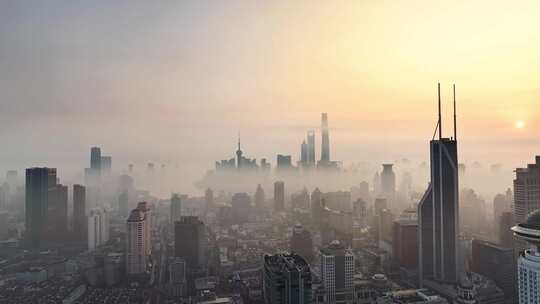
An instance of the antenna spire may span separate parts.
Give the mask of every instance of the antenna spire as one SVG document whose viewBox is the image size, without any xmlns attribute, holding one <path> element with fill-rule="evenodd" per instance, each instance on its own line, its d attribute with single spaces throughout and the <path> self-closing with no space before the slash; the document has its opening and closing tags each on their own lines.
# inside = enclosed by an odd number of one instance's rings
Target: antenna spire
<svg viewBox="0 0 540 304">
<path fill-rule="evenodd" d="M 441 110 L 441 104 L 440 87 L 440 83 L 438 83 L 438 117 L 439 135 L 439 140 L 442 139 L 442 127 Z"/>
<path fill-rule="evenodd" d="M 240 152 L 241 148 L 240 133 L 241 132 L 238 132 L 238 149 Z"/>
<path fill-rule="evenodd" d="M 454 118 L 454 140 L 457 141 L 457 123 L 456 106 L 456 99 L 455 88 L 455 84 L 453 84 L 453 100 Z"/>
</svg>

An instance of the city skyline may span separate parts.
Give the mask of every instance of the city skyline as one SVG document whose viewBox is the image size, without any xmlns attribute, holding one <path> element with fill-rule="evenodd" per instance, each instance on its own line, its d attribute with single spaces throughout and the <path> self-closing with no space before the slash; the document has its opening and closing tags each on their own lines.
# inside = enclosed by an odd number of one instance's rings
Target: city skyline
<svg viewBox="0 0 540 304">
<path fill-rule="evenodd" d="M 240 129 L 246 147 L 255 155 L 271 159 L 276 150 L 297 151 L 298 140 L 308 129 L 318 129 L 318 122 L 312 118 L 329 111 L 331 119 L 333 158 L 349 163 L 361 161 L 386 162 L 406 157 L 413 160 L 427 160 L 428 154 L 419 145 L 431 135 L 427 131 L 432 124 L 433 86 L 436 82 L 456 83 L 459 88 L 462 158 L 466 162 L 503 163 L 509 171 L 528 156 L 526 150 L 538 149 L 538 93 L 531 79 L 538 67 L 532 56 L 540 47 L 540 34 L 535 31 L 539 6 L 534 2 L 518 7 L 507 4 L 488 8 L 489 14 L 478 13 L 487 9 L 483 1 L 457 4 L 451 9 L 444 9 L 435 4 L 419 2 L 391 5 L 348 2 L 308 6 L 304 3 L 250 3 L 234 2 L 209 9 L 207 4 L 194 2 L 155 5 L 99 2 L 108 13 L 79 4 L 54 1 L 48 4 L 2 3 L 2 33 L 7 43 L 1 45 L 2 63 L 0 134 L 9 145 L 0 152 L 0 169 L 20 169 L 43 163 L 74 176 L 88 146 L 101 145 L 117 156 L 117 164 L 157 162 L 175 164 L 187 159 L 182 170 L 193 179 L 213 160 L 228 152 L 234 144 L 232 139 Z M 451 91 L 443 87 L 444 113 L 450 115 L 449 98 Z M 299 18 L 308 16 L 313 22 L 299 24 Z M 401 148 L 399 152 L 390 148 L 397 143 Z M 307 48 L 314 50 L 310 55 L 304 54 Z M 270 37 L 262 42 L 255 37 Z M 496 152 L 486 154 L 484 147 Z M 422 14 L 415 9 L 422 4 Z M 338 19 L 332 12 L 341 12 Z"/>
</svg>

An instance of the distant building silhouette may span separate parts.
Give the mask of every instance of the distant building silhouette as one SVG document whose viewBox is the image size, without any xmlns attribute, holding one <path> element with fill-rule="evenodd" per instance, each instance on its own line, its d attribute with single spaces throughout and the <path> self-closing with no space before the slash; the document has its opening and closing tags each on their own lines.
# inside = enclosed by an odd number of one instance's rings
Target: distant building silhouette
<svg viewBox="0 0 540 304">
<path fill-rule="evenodd" d="M 174 226 L 175 221 L 180 221 L 182 214 L 182 203 L 179 194 L 175 193 L 171 196 L 170 203 L 170 224 Z"/>
<path fill-rule="evenodd" d="M 329 134 L 328 121 L 328 117 L 327 113 L 322 113 L 321 118 L 321 162 L 329 162 L 330 160 L 330 149 Z"/>
<path fill-rule="evenodd" d="M 87 227 L 88 234 L 87 238 L 88 242 L 88 250 L 92 251 L 101 246 L 106 244 L 109 240 L 109 214 L 105 209 L 101 208 L 95 208 L 90 210 L 88 217 L 88 229 Z"/>
<path fill-rule="evenodd" d="M 26 170 L 26 194 L 25 223 L 26 227 L 25 236 L 31 249 L 37 251 L 46 247 L 45 243 L 49 212 L 49 204 L 54 197 L 54 193 L 56 189 L 56 168 L 30 168 Z"/>
<path fill-rule="evenodd" d="M 316 162 L 315 147 L 315 133 L 313 130 L 309 130 L 307 134 L 307 163 L 311 166 L 315 166 Z"/>
<path fill-rule="evenodd" d="M 75 184 L 73 187 L 73 228 L 75 237 L 78 241 L 82 241 L 87 242 L 87 228 L 88 228 L 86 216 L 86 191 L 85 187 L 81 185 Z"/>
<path fill-rule="evenodd" d="M 290 248 L 291 252 L 299 255 L 309 262 L 313 261 L 313 242 L 312 237 L 310 231 L 306 230 L 301 224 L 296 224 L 293 229 L 293 233 L 290 240 Z"/>
<path fill-rule="evenodd" d="M 265 195 L 264 190 L 260 184 L 258 184 L 255 194 L 255 206 L 260 209 L 264 209 L 265 199 Z"/>
<path fill-rule="evenodd" d="M 388 208 L 395 208 L 394 203 L 395 205 L 396 193 L 396 179 L 395 174 L 393 171 L 393 164 L 383 164 L 383 170 L 380 176 L 381 182 L 381 195 L 386 199 L 389 204 Z"/>
<path fill-rule="evenodd" d="M 285 208 L 285 185 L 283 181 L 276 181 L 274 184 L 274 211 L 278 211 L 276 212 L 283 211 Z"/>
<path fill-rule="evenodd" d="M 234 222 L 239 224 L 248 222 L 251 209 L 251 200 L 250 196 L 246 193 L 235 193 L 232 198 L 231 205 L 233 214 Z"/>
<path fill-rule="evenodd" d="M 180 221 L 175 222 L 174 231 L 174 256 L 183 258 L 186 262 L 186 267 L 189 269 L 198 269 L 206 267 L 207 259 L 206 255 L 207 253 L 206 229 L 204 223 L 195 216 L 183 216 Z"/>
</svg>

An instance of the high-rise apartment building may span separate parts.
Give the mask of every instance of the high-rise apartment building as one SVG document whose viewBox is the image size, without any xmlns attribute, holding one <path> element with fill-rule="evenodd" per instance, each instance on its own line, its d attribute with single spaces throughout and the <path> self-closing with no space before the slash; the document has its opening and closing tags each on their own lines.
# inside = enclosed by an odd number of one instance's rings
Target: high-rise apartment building
<svg viewBox="0 0 540 304">
<path fill-rule="evenodd" d="M 174 226 L 175 221 L 180 221 L 182 215 L 181 206 L 181 199 L 179 195 L 175 193 L 173 193 L 170 202 L 170 224 Z"/>
<path fill-rule="evenodd" d="M 512 228 L 512 230 L 517 238 L 528 243 L 529 248 L 521 252 L 517 260 L 518 295 L 520 304 L 529 304 L 538 303 L 540 300 L 540 252 L 539 248 L 540 242 L 540 210 L 536 210 L 528 215 L 526 219 Z"/>
<path fill-rule="evenodd" d="M 246 193 L 235 193 L 232 198 L 231 204 L 232 208 L 233 216 L 235 223 L 243 223 L 248 222 L 251 209 L 251 200 L 250 196 Z"/>
<path fill-rule="evenodd" d="M 47 226 L 49 222 L 48 219 L 49 202 L 53 199 L 56 188 L 56 168 L 30 168 L 26 170 L 26 190 L 25 227 L 26 225 L 25 237 L 31 249 L 36 251 L 46 246 L 45 242 Z"/>
<path fill-rule="evenodd" d="M 418 265 L 418 220 L 416 211 L 413 209 L 406 209 L 393 224 L 393 237 L 392 241 L 393 249 L 393 257 L 399 266 L 408 269 L 417 269 Z"/>
<path fill-rule="evenodd" d="M 146 273 L 147 267 L 151 253 L 151 214 L 146 202 L 140 202 L 137 207 L 131 211 L 127 221 L 127 239 L 126 262 L 126 273 L 129 275 L 138 275 Z"/>
<path fill-rule="evenodd" d="M 457 141 L 455 137 L 456 129 L 454 122 L 454 138 L 442 138 L 442 128 L 440 94 L 440 83 L 439 85 L 439 119 L 438 123 L 439 139 L 433 139 L 430 143 L 431 181 L 425 193 L 418 206 L 419 228 L 419 276 L 421 286 L 424 279 L 432 279 L 447 282 L 457 282 L 460 275 L 458 238 L 459 232 L 459 206 Z M 455 109 L 455 97 L 454 99 L 454 111 Z"/>
<path fill-rule="evenodd" d="M 74 234 L 76 239 L 80 241 L 86 241 L 87 237 L 87 228 L 88 228 L 86 216 L 86 191 L 85 187 L 81 185 L 75 184 L 73 187 L 73 228 Z"/>
<path fill-rule="evenodd" d="M 265 195 L 264 190 L 260 184 L 258 184 L 254 197 L 255 202 L 254 202 L 256 207 L 259 209 L 264 209 L 265 199 Z"/>
<path fill-rule="evenodd" d="M 175 222 L 174 230 L 175 250 L 175 256 L 183 258 L 186 262 L 186 267 L 189 269 L 204 269 L 207 265 L 207 242 L 206 229 L 204 223 L 199 220 L 197 216 L 183 216 L 180 221 Z"/>
<path fill-rule="evenodd" d="M 279 211 L 283 211 L 285 208 L 285 185 L 283 181 L 276 181 L 274 184 L 274 211 L 279 212 Z"/>
<path fill-rule="evenodd" d="M 312 303 L 312 285 L 310 268 L 307 262 L 299 255 L 293 253 L 289 254 L 264 255 L 263 282 L 263 292 L 265 304 L 307 304 Z"/>
<path fill-rule="evenodd" d="M 313 242 L 312 237 L 310 231 L 304 228 L 301 224 L 298 224 L 293 228 L 293 232 L 290 241 L 290 251 L 299 255 L 309 262 L 313 260 Z"/>
<path fill-rule="evenodd" d="M 354 254 L 347 249 L 338 241 L 334 241 L 327 247 L 320 250 L 320 266 L 322 285 L 324 289 L 325 299 L 325 303 L 333 304 L 350 303 L 353 297 L 354 258 Z"/>
<path fill-rule="evenodd" d="M 109 215 L 107 211 L 103 208 L 94 208 L 89 211 L 88 220 L 88 227 L 87 229 L 88 233 L 87 238 L 88 246 L 88 250 L 92 251 L 108 242 L 110 230 L 109 225 Z"/>
<path fill-rule="evenodd" d="M 214 206 L 214 193 L 211 188 L 207 188 L 205 191 L 205 202 L 207 210 L 213 208 Z"/>
<path fill-rule="evenodd" d="M 52 198 L 49 202 L 48 211 L 48 223 L 49 221 L 47 232 L 48 236 L 47 237 L 48 239 L 61 242 L 66 240 L 68 232 L 68 187 L 60 184 L 57 184 L 53 192 Z"/>
</svg>

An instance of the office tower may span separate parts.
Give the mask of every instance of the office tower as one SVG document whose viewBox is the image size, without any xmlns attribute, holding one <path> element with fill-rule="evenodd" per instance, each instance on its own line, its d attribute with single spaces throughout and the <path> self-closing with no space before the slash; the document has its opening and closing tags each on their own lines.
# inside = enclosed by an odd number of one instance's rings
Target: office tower
<svg viewBox="0 0 540 304">
<path fill-rule="evenodd" d="M 261 171 L 266 172 L 270 171 L 270 163 L 267 162 L 266 158 L 261 158 L 260 163 L 260 167 Z"/>
<path fill-rule="evenodd" d="M 76 239 L 80 241 L 86 241 L 87 233 L 86 207 L 86 191 L 84 186 L 77 184 L 73 185 L 73 228 L 74 234 Z"/>
<path fill-rule="evenodd" d="M 322 138 L 321 143 L 321 161 L 322 163 L 326 163 L 330 162 L 330 150 L 329 135 L 328 122 L 328 118 L 327 113 L 322 113 L 321 118 L 321 134 Z"/>
<path fill-rule="evenodd" d="M 183 216 L 180 221 L 175 222 L 174 235 L 175 245 L 175 256 L 183 258 L 186 262 L 186 267 L 189 269 L 195 269 L 206 268 L 207 262 L 206 254 L 207 248 L 207 244 L 206 229 L 204 223 L 195 216 Z"/>
<path fill-rule="evenodd" d="M 538 279 L 540 276 L 540 252 L 539 248 L 540 242 L 540 210 L 536 210 L 528 215 L 525 220 L 513 227 L 512 230 L 517 239 L 524 241 L 528 243 L 529 248 L 521 252 L 517 260 L 518 291 L 519 301 L 520 304 L 538 303 L 540 292 L 540 284 L 538 284 Z M 517 191 L 514 192 L 518 195 Z M 517 172 L 518 174 L 523 172 Z"/>
<path fill-rule="evenodd" d="M 512 248 L 514 245 L 514 239 L 511 230 L 512 225 L 513 227 L 514 221 L 513 214 L 510 212 L 503 212 L 499 218 L 498 223 L 497 229 L 498 227 L 498 238 L 500 246 L 507 248 Z"/>
<path fill-rule="evenodd" d="M 88 229 L 87 227 L 88 234 L 87 238 L 88 242 L 88 250 L 92 251 L 108 242 L 109 238 L 109 217 L 108 213 L 105 209 L 101 208 L 94 208 L 89 211 L 88 220 Z"/>
<path fill-rule="evenodd" d="M 274 211 L 279 212 L 279 211 L 283 211 L 285 208 L 285 185 L 283 181 L 276 181 L 274 184 Z"/>
<path fill-rule="evenodd" d="M 514 254 L 512 248 L 504 248 L 490 242 L 473 239 L 471 247 L 471 258 L 470 269 L 472 272 L 480 274 L 494 281 L 504 292 L 506 298 L 512 302 L 513 298 L 515 295 Z"/>
<path fill-rule="evenodd" d="M 231 205 L 233 214 L 234 222 L 239 224 L 246 223 L 249 219 L 251 208 L 251 200 L 250 196 L 246 193 L 235 193 L 232 198 Z"/>
<path fill-rule="evenodd" d="M 258 184 L 255 194 L 255 198 L 254 196 L 255 202 L 255 206 L 260 209 L 264 209 L 265 199 L 265 195 L 264 190 L 261 185 L 262 184 Z"/>
<path fill-rule="evenodd" d="M 48 211 L 48 219 L 49 223 L 48 228 L 48 239 L 58 241 L 63 241 L 67 238 L 68 230 L 68 187 L 60 184 L 57 184 L 53 192 L 52 198 L 49 202 Z"/>
<path fill-rule="evenodd" d="M 293 229 L 293 233 L 290 240 L 290 248 L 291 252 L 299 255 L 307 261 L 311 262 L 313 258 L 313 242 L 310 231 L 306 230 L 301 224 L 297 224 Z"/>
<path fill-rule="evenodd" d="M 31 249 L 35 251 L 45 247 L 44 241 L 46 236 L 46 230 L 48 222 L 48 213 L 49 203 L 53 198 L 56 187 L 56 168 L 30 168 L 26 170 L 26 191 L 25 227 L 26 225 L 25 237 Z"/>
<path fill-rule="evenodd" d="M 205 191 L 205 198 L 206 208 L 209 209 L 210 209 L 214 207 L 214 194 L 211 188 L 207 188 Z"/>
<path fill-rule="evenodd" d="M 316 162 L 315 159 L 316 159 L 315 152 L 315 133 L 313 130 L 309 130 L 307 134 L 307 161 L 309 165 L 314 166 Z"/>
<path fill-rule="evenodd" d="M 322 285 L 325 291 L 326 303 L 351 303 L 353 296 L 354 257 L 355 256 L 338 241 L 332 241 L 328 247 L 321 249 L 320 256 L 320 268 Z"/>
<path fill-rule="evenodd" d="M 308 163 L 308 147 L 305 141 L 303 141 L 301 145 L 300 160 L 300 162 L 302 166 L 306 166 Z"/>
<path fill-rule="evenodd" d="M 459 234 L 459 215 L 458 208 L 459 204 L 458 175 L 457 141 L 456 136 L 455 92 L 454 96 L 454 139 L 442 138 L 442 127 L 440 93 L 440 83 L 438 89 L 439 113 L 438 128 L 439 136 L 438 140 L 433 139 L 430 143 L 431 181 L 425 193 L 418 206 L 419 228 L 419 276 L 421 286 L 424 279 L 433 279 L 448 282 L 457 282 L 460 274 L 458 243 L 457 239 Z"/>
<path fill-rule="evenodd" d="M 381 182 L 381 195 L 389 201 L 390 206 L 394 208 L 393 204 L 395 203 L 395 199 L 396 179 L 395 174 L 393 171 L 393 164 L 383 164 L 383 170 L 380 176 Z"/>
<path fill-rule="evenodd" d="M 287 254 L 264 255 L 263 282 L 263 291 L 265 304 L 307 304 L 312 303 L 312 285 L 310 268 L 306 261 L 299 255 L 293 253 Z"/>
<path fill-rule="evenodd" d="M 292 159 L 290 155 L 284 155 L 278 154 L 277 157 L 277 165 L 276 169 L 279 170 L 286 171 L 292 169 Z"/>
<path fill-rule="evenodd" d="M 181 199 L 179 195 L 175 193 L 171 196 L 170 203 L 170 222 L 173 226 L 176 221 L 180 221 L 182 213 L 181 208 Z"/>
<path fill-rule="evenodd" d="M 174 297 L 182 297 L 186 296 L 187 291 L 186 268 L 186 263 L 184 259 L 177 257 L 170 257 L 168 265 L 169 281 L 168 287 L 170 295 Z"/>
<path fill-rule="evenodd" d="M 101 154 L 101 149 L 98 147 L 93 147 L 91 148 L 90 165 L 90 169 L 91 169 L 98 172 L 100 171 L 102 166 L 101 163 L 102 159 Z"/>
<path fill-rule="evenodd" d="M 518 168 L 515 170 L 516 176 L 514 180 L 514 214 L 516 223 L 520 223 L 524 222 L 528 214 L 536 210 L 540 209 L 540 196 L 535 194 L 540 192 L 540 156 L 536 156 L 536 164 L 528 164 L 527 168 Z"/>
<path fill-rule="evenodd" d="M 323 211 L 322 202 L 322 194 L 318 188 L 317 188 L 312 192 L 311 197 L 311 213 L 313 225 L 317 228 L 320 228 L 322 223 L 322 215 Z"/>
<path fill-rule="evenodd" d="M 417 269 L 418 263 L 418 220 L 416 210 L 412 209 L 406 209 L 393 224 L 393 257 L 400 267 L 411 269 Z"/>
<path fill-rule="evenodd" d="M 151 218 L 150 209 L 147 207 L 146 202 L 140 202 L 137 207 L 131 211 L 127 221 L 127 239 L 126 262 L 126 273 L 129 275 L 137 275 L 146 273 L 146 269 L 149 262 L 149 258 L 151 254 Z"/>
</svg>

